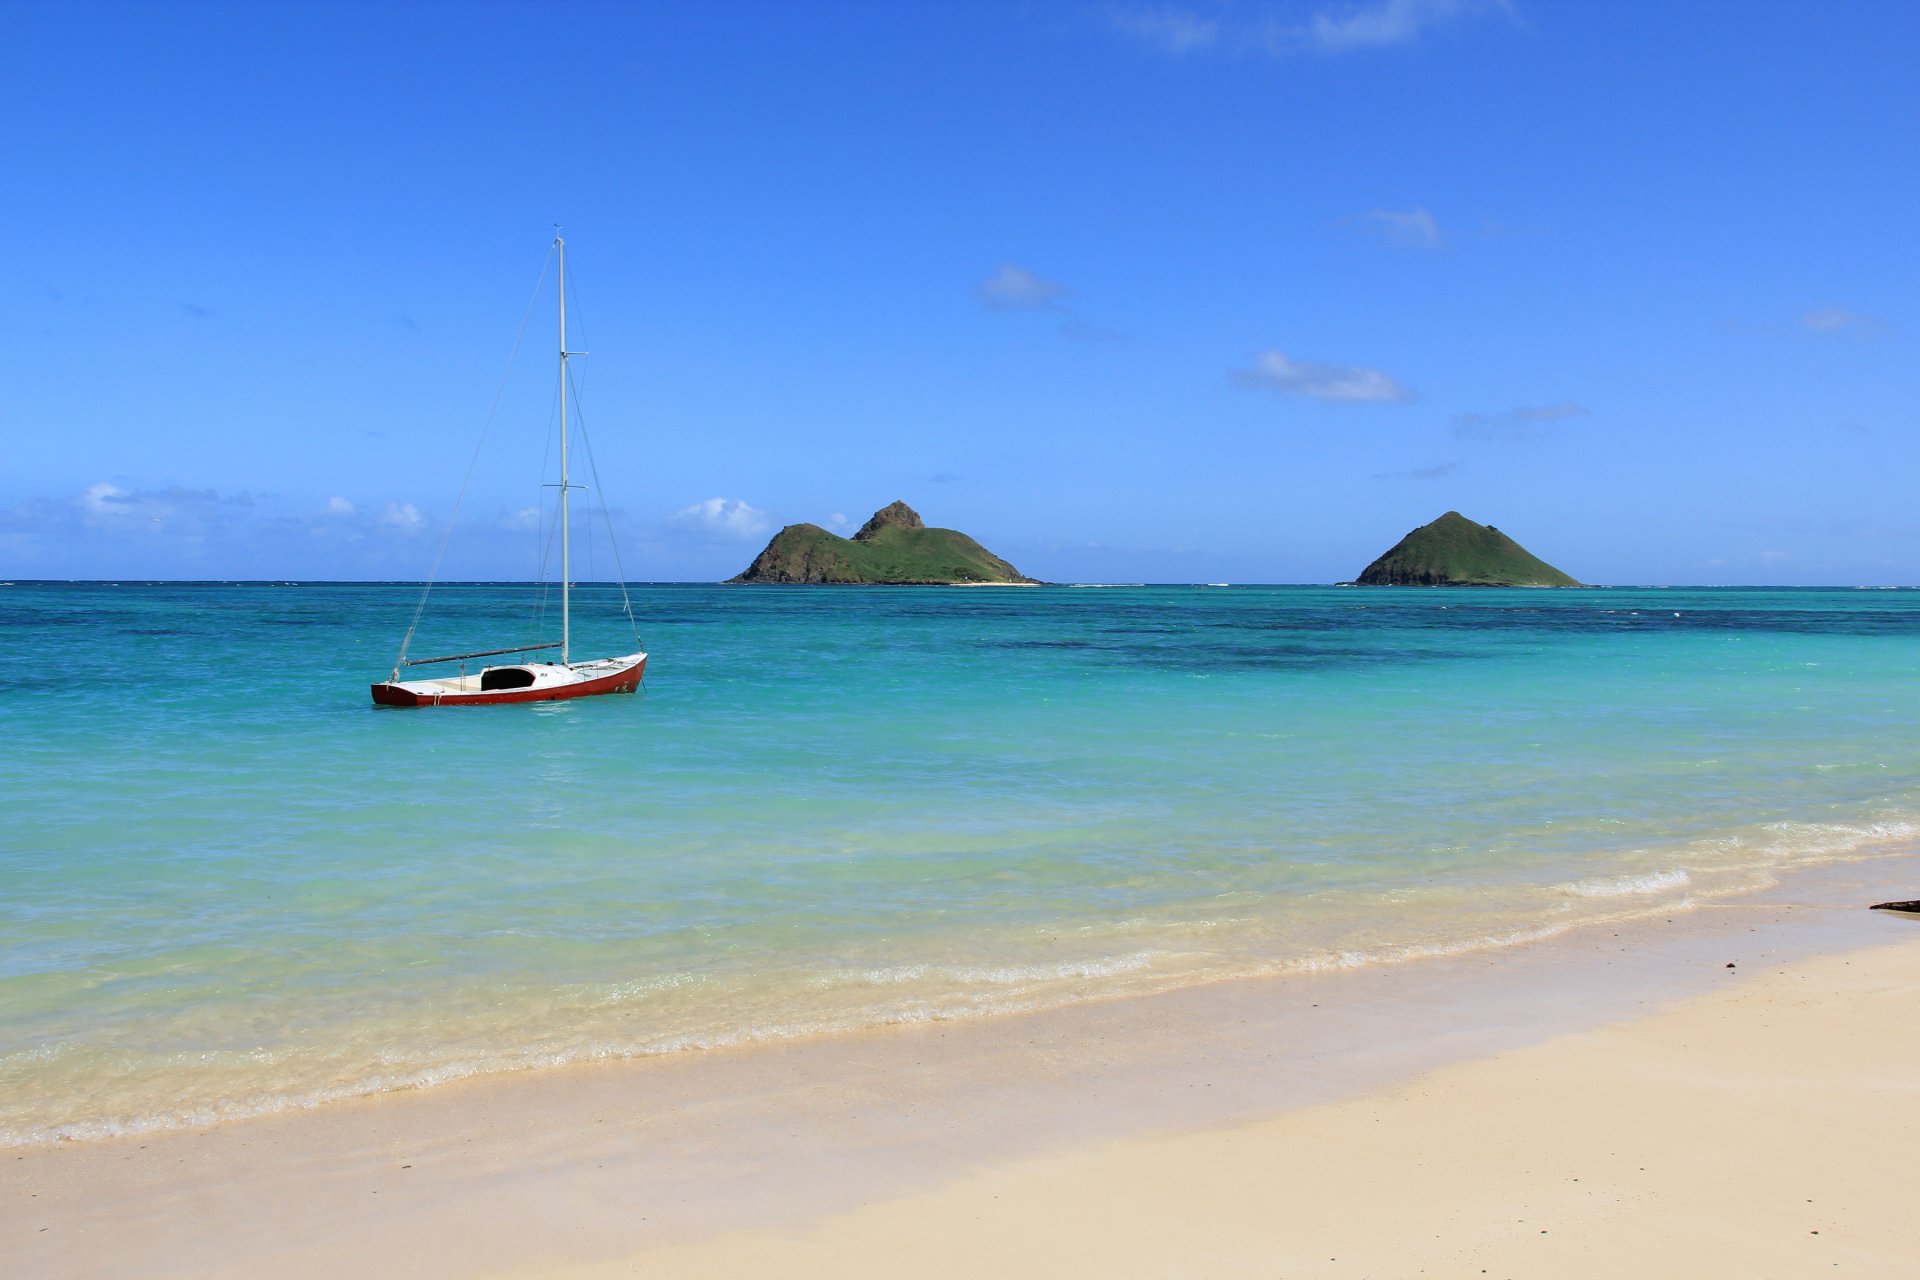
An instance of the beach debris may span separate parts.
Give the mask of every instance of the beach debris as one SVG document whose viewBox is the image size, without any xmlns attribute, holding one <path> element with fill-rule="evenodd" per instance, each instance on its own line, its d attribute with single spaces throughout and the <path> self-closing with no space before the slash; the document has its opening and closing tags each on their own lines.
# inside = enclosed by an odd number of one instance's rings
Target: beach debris
<svg viewBox="0 0 1920 1280">
<path fill-rule="evenodd" d="M 1882 910 L 1914 914 L 1920 914 L 1920 900 L 1906 900 L 1904 901 L 1891 901 L 1873 904 L 1869 909 L 1874 910 Z"/>
</svg>

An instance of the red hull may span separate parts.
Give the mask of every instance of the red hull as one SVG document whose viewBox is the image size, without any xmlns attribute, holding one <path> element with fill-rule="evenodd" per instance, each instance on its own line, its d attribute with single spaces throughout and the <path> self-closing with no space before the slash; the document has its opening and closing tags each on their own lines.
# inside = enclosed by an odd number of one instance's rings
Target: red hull
<svg viewBox="0 0 1920 1280">
<path fill-rule="evenodd" d="M 377 705 L 401 707 L 424 706 L 462 706 L 551 701 L 606 694 L 631 693 L 637 688 L 643 676 L 647 658 L 642 657 L 640 661 L 629 667 L 602 677 L 545 689 L 533 688 L 438 694 L 418 692 L 393 683 L 383 682 L 371 684 L 372 699 Z"/>
</svg>

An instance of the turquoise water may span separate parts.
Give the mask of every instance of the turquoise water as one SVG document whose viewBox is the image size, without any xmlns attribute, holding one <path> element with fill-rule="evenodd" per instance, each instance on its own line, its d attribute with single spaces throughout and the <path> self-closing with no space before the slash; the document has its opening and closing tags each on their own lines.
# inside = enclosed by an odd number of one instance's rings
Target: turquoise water
<svg viewBox="0 0 1920 1280">
<path fill-rule="evenodd" d="M 0 695 L 0 1143 L 35 1142 L 197 1122 L 522 1066 L 677 1050 L 911 1019 L 973 1016 L 1250 974 L 1408 960 L 1746 892 L 1792 866 L 1912 846 L 1920 821 L 1920 591 L 1603 590 L 639 588 L 635 603 L 652 663 L 641 695 L 489 709 L 373 710 L 365 686 L 388 672 L 417 587 L 325 584 L 12 584 L 0 588 L 0 631 L 11 661 Z M 525 638 L 525 588 L 456 585 L 437 591 L 414 653 L 488 647 Z M 629 652 L 632 638 L 606 588 L 585 588 L 576 615 L 576 654 Z"/>
</svg>

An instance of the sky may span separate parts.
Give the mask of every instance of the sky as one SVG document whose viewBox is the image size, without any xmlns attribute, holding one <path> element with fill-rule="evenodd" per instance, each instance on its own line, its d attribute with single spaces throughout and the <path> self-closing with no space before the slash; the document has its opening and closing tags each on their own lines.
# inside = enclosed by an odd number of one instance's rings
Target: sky
<svg viewBox="0 0 1920 1280">
<path fill-rule="evenodd" d="M 573 363 L 593 466 L 578 468 L 576 575 L 627 579 L 703 581 L 737 573 L 781 525 L 805 521 L 846 532 L 896 498 L 1049 581 L 1327 582 L 1350 578 L 1410 529 L 1454 508 L 1587 582 L 1727 584 L 1919 584 L 1920 4 L 1380 0 L 968 3 L 120 4 L 11 0 L 0 16 L 0 579 L 111 578 L 534 578 L 549 564 L 556 459 L 551 239 L 565 228 Z"/>
</svg>

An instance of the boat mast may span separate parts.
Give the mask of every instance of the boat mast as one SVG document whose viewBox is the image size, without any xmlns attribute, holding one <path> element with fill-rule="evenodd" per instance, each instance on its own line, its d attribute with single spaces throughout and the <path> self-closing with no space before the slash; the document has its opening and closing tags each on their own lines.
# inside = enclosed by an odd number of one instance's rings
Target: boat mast
<svg viewBox="0 0 1920 1280">
<path fill-rule="evenodd" d="M 556 236 L 555 243 L 558 258 L 559 404 L 560 456 L 560 512 L 562 547 L 562 636 L 560 652 L 562 666 L 569 665 L 570 546 L 567 405 L 568 384 L 565 309 L 565 258 L 563 238 Z"/>
</svg>

